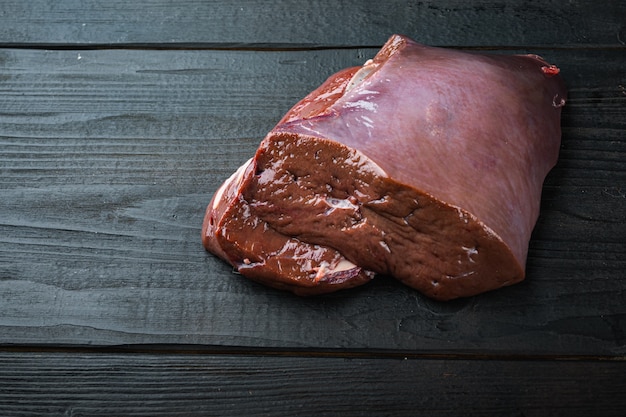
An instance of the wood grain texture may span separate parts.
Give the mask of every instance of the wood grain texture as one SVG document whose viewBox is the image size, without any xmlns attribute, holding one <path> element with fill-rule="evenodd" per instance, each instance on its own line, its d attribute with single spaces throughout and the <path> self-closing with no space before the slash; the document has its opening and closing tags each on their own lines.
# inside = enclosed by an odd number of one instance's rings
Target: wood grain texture
<svg viewBox="0 0 626 417">
<path fill-rule="evenodd" d="M 0 413 L 6 417 L 29 416 L 241 416 L 403 416 L 568 416 L 622 416 L 626 400 L 625 362 L 575 362 L 453 360 L 386 358 L 330 358 L 210 355 L 171 355 L 72 353 L 7 353 L 0 353 Z"/>
<path fill-rule="evenodd" d="M 0 7 L 0 416 L 415 416 L 622 416 L 626 405 L 626 111 L 626 3 L 618 0 L 528 1 L 503 0 L 381 1 L 237 1 L 3 0 Z M 559 66 L 569 88 L 569 100 L 564 110 L 561 158 L 544 185 L 541 216 L 530 245 L 526 282 L 472 298 L 445 303 L 434 302 L 388 278 L 357 289 L 315 298 L 300 298 L 250 283 L 201 248 L 199 232 L 204 209 L 217 186 L 254 152 L 260 140 L 289 107 L 337 70 L 366 61 L 392 33 L 402 33 L 427 44 L 506 53 L 537 53 Z"/>
<path fill-rule="evenodd" d="M 619 1 L 594 0 L 521 2 L 514 0 L 484 0 L 468 2 L 463 0 L 446 0 L 438 2 L 393 0 L 381 2 L 352 0 L 339 3 L 333 0 L 297 1 L 205 1 L 185 0 L 173 2 L 166 0 L 120 1 L 79 0 L 47 1 L 4 0 L 0 6 L 0 45 L 52 45 L 66 47 L 70 45 L 177 45 L 215 47 L 264 47 L 381 46 L 392 33 L 402 33 L 424 43 L 435 45 L 482 47 L 524 46 L 593 47 L 603 46 L 622 47 L 626 46 L 626 5 Z"/>
<path fill-rule="evenodd" d="M 199 236 L 204 209 L 217 186 L 256 150 L 257 143 L 290 106 L 337 69 L 361 63 L 377 50 L 357 49 L 299 51 L 116 50 L 64 51 L 0 49 L 0 321 L 0 344 L 79 344 L 101 345 L 166 343 L 319 349 L 395 349 L 399 351 L 618 356 L 626 354 L 626 197 L 626 130 L 625 56 L 621 50 L 519 50 L 538 53 L 560 66 L 571 93 L 563 118 L 564 132 L 561 160 L 546 182 L 542 213 L 531 243 L 527 280 L 522 284 L 478 297 L 438 304 L 387 278 L 359 289 L 306 300 L 259 286 L 234 275 L 229 267 L 203 251 Z"/>
</svg>

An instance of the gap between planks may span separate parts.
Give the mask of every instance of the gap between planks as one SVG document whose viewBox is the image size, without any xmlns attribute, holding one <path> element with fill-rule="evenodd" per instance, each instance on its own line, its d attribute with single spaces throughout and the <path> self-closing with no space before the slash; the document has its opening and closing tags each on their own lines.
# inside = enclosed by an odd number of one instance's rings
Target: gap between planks
<svg viewBox="0 0 626 417">
<path fill-rule="evenodd" d="M 0 43 L 0 49 L 6 49 L 55 50 L 62 51 L 81 50 L 85 51 L 94 50 L 200 50 L 266 52 L 295 51 L 346 50 L 371 49 L 380 49 L 382 44 L 343 45 L 272 43 L 162 43 L 158 44 L 146 43 L 106 44 L 62 43 L 39 43 L 35 44 L 27 43 Z M 487 46 L 483 45 L 464 46 L 460 45 L 439 45 L 433 44 L 429 46 L 451 49 L 474 51 L 507 51 L 530 50 L 536 51 L 545 50 L 603 50 L 626 51 L 626 45 L 605 44 L 589 45 L 491 45 Z"/>
<path fill-rule="evenodd" d="M 158 344 L 154 345 L 146 344 L 107 346 L 51 345 L 15 345 L 0 345 L 0 353 L 6 352 L 17 353 L 51 353 L 108 355 L 113 354 L 174 355 L 229 356 L 327 358 L 362 359 L 448 360 L 503 361 L 555 361 L 564 362 L 568 361 L 585 362 L 626 362 L 626 355 L 619 356 L 601 355 L 512 354 L 500 353 L 424 353 L 405 351 L 370 349 L 309 349 L 277 348 L 222 346 Z"/>
</svg>

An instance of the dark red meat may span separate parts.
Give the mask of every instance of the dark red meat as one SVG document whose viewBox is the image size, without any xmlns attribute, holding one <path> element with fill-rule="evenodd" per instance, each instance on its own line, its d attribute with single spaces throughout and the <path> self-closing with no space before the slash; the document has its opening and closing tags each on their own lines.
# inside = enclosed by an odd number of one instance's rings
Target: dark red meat
<svg viewBox="0 0 626 417">
<path fill-rule="evenodd" d="M 560 113 L 567 94 L 556 67 L 533 55 L 477 54 L 420 45 L 405 37 L 394 34 L 375 57 L 362 67 L 349 68 L 336 74 L 292 108 L 262 142 L 256 154 L 218 189 L 207 209 L 203 230 L 203 243 L 208 250 L 232 264 L 244 277 L 303 295 L 324 293 L 363 284 L 378 274 L 388 274 L 431 297 L 442 300 L 468 296 L 515 283 L 523 279 L 529 239 L 538 216 L 543 180 L 557 160 L 560 143 Z"/>
</svg>

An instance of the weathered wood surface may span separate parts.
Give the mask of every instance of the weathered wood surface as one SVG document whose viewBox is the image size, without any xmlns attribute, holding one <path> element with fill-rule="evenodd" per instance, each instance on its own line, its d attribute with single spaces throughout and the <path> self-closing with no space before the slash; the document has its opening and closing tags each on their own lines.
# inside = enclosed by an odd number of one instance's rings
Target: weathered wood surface
<svg viewBox="0 0 626 417">
<path fill-rule="evenodd" d="M 505 415 L 618 415 L 626 406 L 623 366 L 626 350 L 626 3 L 618 1 L 536 2 L 493 1 L 359 2 L 337 8 L 335 2 L 8 1 L 0 4 L 0 415 L 296 415 L 301 406 L 307 415 L 411 415 L 416 406 L 429 415 Z M 516 286 L 449 303 L 434 302 L 392 280 L 384 278 L 352 291 L 305 299 L 259 286 L 233 274 L 230 268 L 202 250 L 199 234 L 204 208 L 220 183 L 254 152 L 259 141 L 289 107 L 336 70 L 364 62 L 395 31 L 429 44 L 491 50 L 495 53 L 536 52 L 560 67 L 571 95 L 564 110 L 561 158 L 545 183 L 540 219 L 530 245 L 527 280 Z M 329 392 L 329 380 L 339 381 L 340 389 Z M 271 407 L 277 397 L 285 407 Z M 109 350 L 122 344 L 129 350 Z"/>
<path fill-rule="evenodd" d="M 512 353 L 620 355 L 625 351 L 626 308 L 623 276 L 626 265 L 625 155 L 626 97 L 619 85 L 626 85 L 622 51 L 582 51 L 572 57 L 570 51 L 549 51 L 549 59 L 560 64 L 571 91 L 565 112 L 562 158 L 546 183 L 542 216 L 531 245 L 526 283 L 467 300 L 437 304 L 388 279 L 357 290 L 311 299 L 302 299 L 253 284 L 234 275 L 229 267 L 203 251 L 198 238 L 203 212 L 214 189 L 242 162 L 251 156 L 263 135 L 295 101 L 337 69 L 358 63 L 376 51 L 362 50 L 269 52 L 229 51 L 72 51 L 0 50 L 3 66 L 0 110 L 2 125 L 0 271 L 2 343 L 126 344 L 131 343 L 193 343 L 250 346 L 368 348 L 454 352 L 483 350 Z M 594 71 L 597 62 L 603 62 L 602 71 Z"/>
<path fill-rule="evenodd" d="M 66 353 L 19 353 L 0 353 L 0 413 L 4 416 L 96 416 L 125 415 L 158 417 L 163 416 L 339 416 L 346 417 L 367 416 L 388 417 L 443 416 L 588 416 L 621 417 L 624 413 L 622 396 L 626 389 L 626 363 L 577 361 L 568 363 L 558 362 L 492 360 L 456 360 L 352 357 L 348 358 L 322 357 L 226 355 L 124 354 L 78 352 Z M 599 385 L 589 386 L 590 379 Z M 494 390 L 494 378 L 498 384 Z"/>
<path fill-rule="evenodd" d="M 256 48 L 261 47 L 377 46 L 382 44 L 392 32 L 407 34 L 424 43 L 435 45 L 474 47 L 523 46 L 527 45 L 569 47 L 623 46 L 626 42 L 626 4 L 613 0 L 595 0 L 524 2 L 513 0 L 482 0 L 469 2 L 462 0 L 424 1 L 391 0 L 387 1 L 367 1 L 353 0 L 338 2 L 333 0 L 299 1 L 291 0 L 273 1 L 205 1 L 185 0 L 177 1 L 151 0 L 136 1 L 66 0 L 61 1 L 35 0 L 3 0 L 0 10 L 0 44 L 21 46 L 30 45 L 173 45 Z"/>
</svg>

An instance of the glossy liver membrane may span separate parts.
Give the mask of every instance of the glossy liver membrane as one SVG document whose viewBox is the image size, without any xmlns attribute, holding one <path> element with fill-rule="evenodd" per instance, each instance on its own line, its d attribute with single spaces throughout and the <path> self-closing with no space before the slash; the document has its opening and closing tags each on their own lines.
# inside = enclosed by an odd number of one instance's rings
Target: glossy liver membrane
<svg viewBox="0 0 626 417">
<path fill-rule="evenodd" d="M 567 95 L 557 67 L 534 55 L 479 54 L 424 46 L 395 34 L 371 61 L 337 73 L 293 107 L 261 143 L 257 153 L 220 187 L 207 208 L 202 235 L 206 249 L 232 264 L 244 277 L 302 295 L 320 294 L 364 284 L 379 274 L 390 275 L 434 299 L 445 300 L 473 295 L 523 281 L 529 240 L 538 216 L 543 180 L 556 162 L 560 145 L 560 114 Z"/>
</svg>

